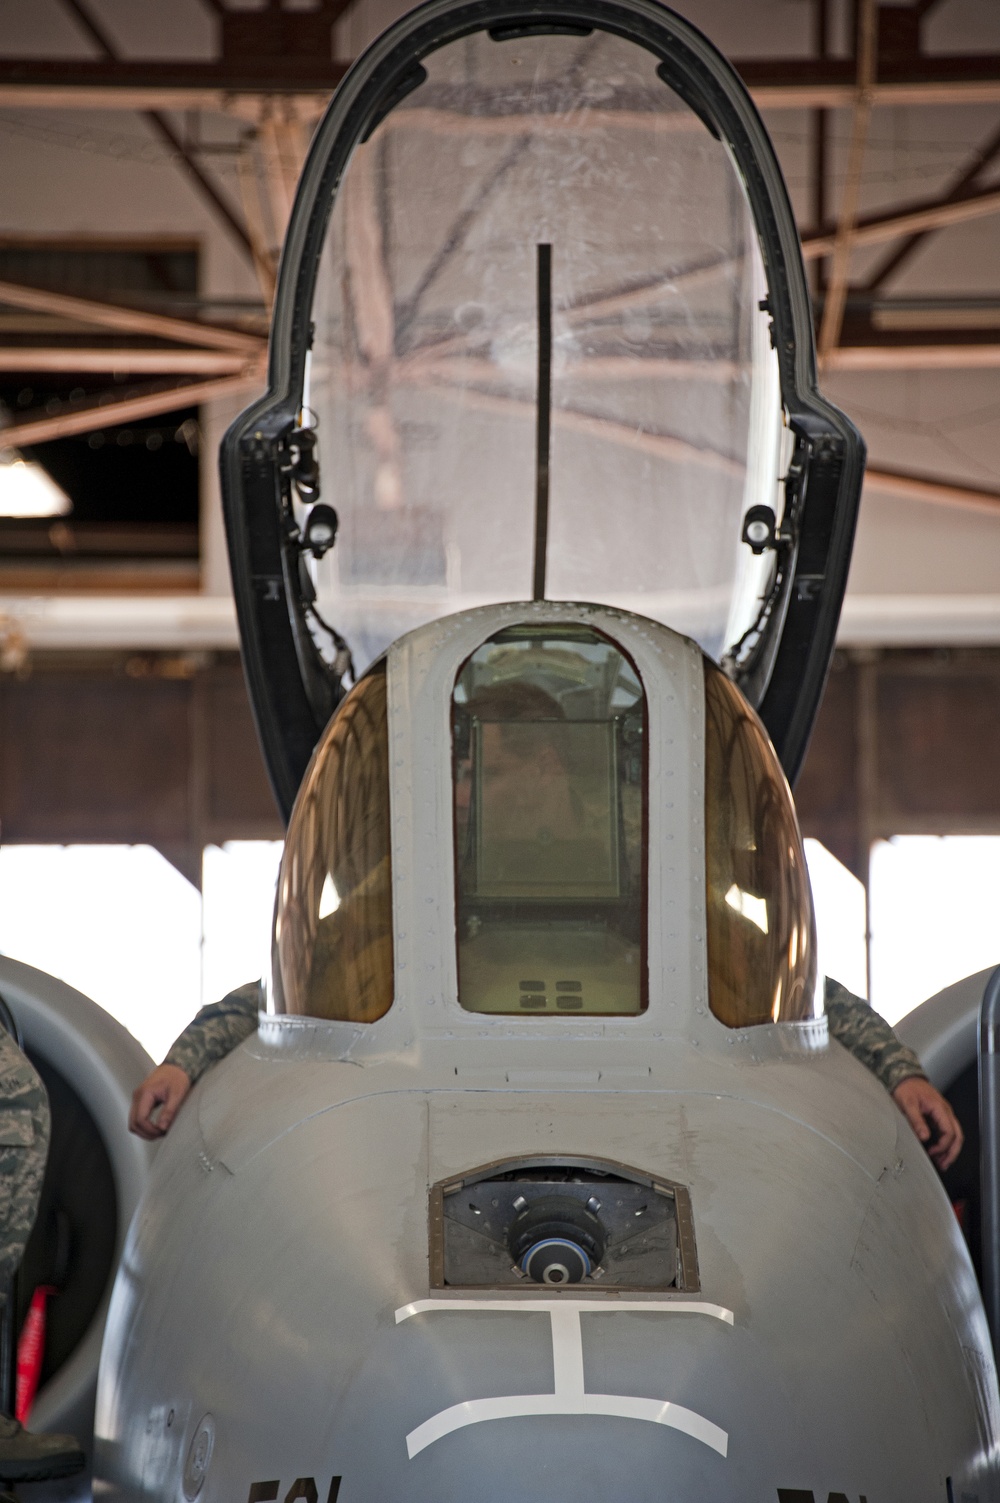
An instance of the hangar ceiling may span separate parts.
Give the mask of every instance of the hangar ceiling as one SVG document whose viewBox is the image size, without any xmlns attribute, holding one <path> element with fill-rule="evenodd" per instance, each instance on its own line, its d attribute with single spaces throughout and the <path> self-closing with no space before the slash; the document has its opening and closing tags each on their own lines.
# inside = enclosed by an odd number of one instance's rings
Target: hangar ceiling
<svg viewBox="0 0 1000 1503">
<path fill-rule="evenodd" d="M 1000 455 L 992 431 L 1000 406 L 1000 256 L 1000 12 L 987 0 L 921 0 L 901 6 L 866 0 L 681 0 L 681 8 L 731 55 L 769 123 L 789 181 L 814 289 L 817 334 L 825 387 L 859 422 L 869 441 L 870 465 L 852 588 L 872 607 L 888 608 L 887 627 L 868 621 L 872 641 L 892 640 L 894 601 L 923 600 L 924 638 L 937 628 L 947 641 L 978 640 L 978 603 L 992 594 L 1000 557 Z M 188 0 L 137 9 L 115 0 L 4 0 L 11 17 L 0 62 L 0 128 L 12 143 L 66 143 L 89 120 L 96 151 L 114 155 L 116 121 L 185 184 L 244 276 L 241 296 L 128 291 L 86 296 L 32 267 L 0 277 L 0 392 L 19 392 L 0 417 L 3 446 L 43 454 L 47 443 L 140 425 L 156 443 L 155 425 L 189 411 L 240 407 L 263 383 L 267 320 L 281 240 L 309 136 L 349 58 L 403 8 L 398 0 L 271 0 L 250 9 L 231 0 Z M 37 250 L 47 238 L 32 231 L 29 209 L 2 238 L 3 248 Z M 120 587 L 142 588 L 143 575 L 133 572 Z M 162 578 L 183 579 L 179 558 Z M 935 619 L 930 597 L 948 597 Z M 62 229 L 47 242 L 67 244 Z"/>
<path fill-rule="evenodd" d="M 1000 285 L 984 266 L 982 226 L 1000 217 L 1000 51 L 928 48 L 924 41 L 935 15 L 954 8 L 945 0 L 889 5 L 859 0 L 847 56 L 835 35 L 845 20 L 831 0 L 810 0 L 811 54 L 735 59 L 737 67 L 769 120 L 793 188 L 806 257 L 813 267 L 820 359 L 826 373 L 971 372 L 1000 367 Z M 273 0 L 260 10 L 232 8 L 223 0 L 202 0 L 216 24 L 217 53 L 209 57 L 127 57 L 93 0 L 58 0 L 92 56 L 0 57 L 0 111 L 22 115 L 64 109 L 139 112 L 236 245 L 253 263 L 265 308 L 273 291 L 277 252 L 309 135 L 345 65 L 332 57 L 331 29 L 358 0 L 322 0 L 309 9 Z M 113 370 L 131 379 L 109 404 L 95 379 L 85 398 L 18 414 L 3 430 L 7 445 L 35 444 L 119 421 L 130 421 L 260 386 L 265 338 L 260 318 L 170 317 L 132 298 L 129 305 L 77 297 L 24 283 L 0 279 L 0 305 L 23 316 L 0 331 L 0 375 L 71 371 L 98 379 Z M 868 486 L 921 501 L 993 508 L 1000 505 L 1000 490 L 955 476 L 900 473 L 875 463 Z M 243 202 L 235 202 L 214 168 L 221 142 L 206 139 L 213 118 L 227 126 Z M 919 277 L 919 290 L 910 290 L 908 273 L 927 262 L 927 244 L 948 232 L 947 277 Z M 886 171 L 887 146 L 898 170 Z"/>
</svg>

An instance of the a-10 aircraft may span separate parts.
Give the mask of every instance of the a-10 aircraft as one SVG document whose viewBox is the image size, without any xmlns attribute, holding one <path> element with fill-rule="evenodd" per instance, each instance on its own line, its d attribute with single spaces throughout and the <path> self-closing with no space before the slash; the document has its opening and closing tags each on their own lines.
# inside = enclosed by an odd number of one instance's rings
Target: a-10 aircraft
<svg viewBox="0 0 1000 1503">
<path fill-rule="evenodd" d="M 379 38 L 345 78 L 313 143 L 286 243 L 275 310 L 268 392 L 229 431 L 221 462 L 247 677 L 275 791 L 290 820 L 277 897 L 269 1004 L 256 1036 L 205 1077 L 164 1144 L 124 1255 L 109 1318 L 98 1396 L 96 1490 L 115 1503 L 664 1503 L 951 1503 L 1000 1499 L 998 1383 L 983 1309 L 957 1224 L 927 1157 L 880 1084 L 827 1037 L 807 873 L 787 779 L 797 772 L 826 677 L 850 555 L 864 459 L 860 435 L 817 391 L 809 302 L 796 231 L 774 151 L 740 80 L 700 32 L 651 0 L 430 0 Z"/>
</svg>

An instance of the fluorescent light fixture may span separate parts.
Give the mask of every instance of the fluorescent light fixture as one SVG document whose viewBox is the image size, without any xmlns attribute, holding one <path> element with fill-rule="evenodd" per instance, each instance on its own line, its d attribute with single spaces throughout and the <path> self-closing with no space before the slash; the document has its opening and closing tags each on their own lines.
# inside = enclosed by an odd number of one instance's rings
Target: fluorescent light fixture
<svg viewBox="0 0 1000 1503">
<path fill-rule="evenodd" d="M 10 457 L 0 455 L 0 516 L 21 518 L 59 516 L 65 515 L 72 510 L 72 502 L 41 465 L 25 460 L 15 453 Z"/>
</svg>

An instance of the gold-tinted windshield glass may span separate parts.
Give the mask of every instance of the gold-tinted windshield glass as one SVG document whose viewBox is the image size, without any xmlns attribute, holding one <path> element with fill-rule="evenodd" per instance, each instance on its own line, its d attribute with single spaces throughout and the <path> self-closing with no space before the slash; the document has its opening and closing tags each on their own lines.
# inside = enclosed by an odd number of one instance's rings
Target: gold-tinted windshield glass
<svg viewBox="0 0 1000 1503">
<path fill-rule="evenodd" d="M 393 1000 L 393 971 L 387 706 L 385 669 L 380 664 L 350 692 L 330 724 L 308 770 L 291 816 L 279 877 L 276 909 L 273 982 L 276 1011 L 368 1023 L 385 1014 Z"/>
<path fill-rule="evenodd" d="M 791 793 L 765 729 L 737 688 L 708 660 L 704 661 L 706 722 L 705 785 L 709 999 L 712 1013 L 730 1028 L 811 1018 L 821 1009 L 816 986 L 816 954 L 813 909 L 805 858 Z"/>
<path fill-rule="evenodd" d="M 588 628 L 524 626 L 500 632 L 467 660 L 458 677 L 453 703 L 459 1000 L 468 1011 L 535 1015 L 636 1014 L 645 1008 L 644 791 L 644 694 L 634 667 L 614 644 Z"/>
</svg>

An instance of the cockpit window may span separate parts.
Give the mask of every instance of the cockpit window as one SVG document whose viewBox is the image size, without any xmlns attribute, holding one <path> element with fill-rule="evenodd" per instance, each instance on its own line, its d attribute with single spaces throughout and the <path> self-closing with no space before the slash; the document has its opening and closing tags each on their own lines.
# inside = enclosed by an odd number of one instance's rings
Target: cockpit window
<svg viewBox="0 0 1000 1503">
<path fill-rule="evenodd" d="M 279 877 L 275 919 L 274 1006 L 280 1012 L 367 1023 L 385 1015 L 393 1000 L 393 965 L 386 673 L 382 664 L 361 680 L 344 701 L 319 744 L 292 813 Z"/>
<path fill-rule="evenodd" d="M 815 929 L 810 887 L 802 843 L 789 787 L 763 726 L 740 692 L 720 670 L 705 660 L 706 749 L 705 788 L 709 1002 L 713 1014 L 729 1027 L 805 1020 L 822 1010 L 817 991 Z"/>
<path fill-rule="evenodd" d="M 460 1004 L 473 1012 L 536 1015 L 633 1015 L 645 1010 L 645 698 L 634 666 L 611 641 L 586 628 L 523 626 L 503 631 L 474 653 L 459 673 L 453 698 L 454 798 Z"/>
</svg>

